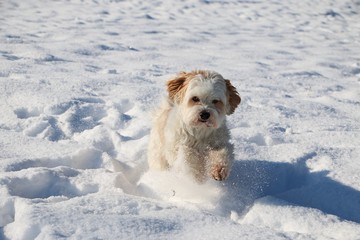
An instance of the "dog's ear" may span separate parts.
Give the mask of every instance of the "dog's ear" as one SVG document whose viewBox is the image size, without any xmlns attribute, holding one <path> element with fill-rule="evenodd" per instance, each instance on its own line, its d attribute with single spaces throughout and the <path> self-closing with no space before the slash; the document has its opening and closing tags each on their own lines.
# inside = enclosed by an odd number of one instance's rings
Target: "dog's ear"
<svg viewBox="0 0 360 240">
<path fill-rule="evenodd" d="M 225 80 L 226 85 L 228 94 L 228 97 L 229 107 L 227 111 L 227 115 L 231 115 L 235 110 L 238 105 L 240 104 L 241 100 L 239 94 L 236 89 L 230 82 L 230 80 Z"/>
<path fill-rule="evenodd" d="M 180 72 L 175 78 L 168 81 L 167 84 L 167 89 L 169 96 L 169 97 L 172 101 L 177 102 L 180 100 L 181 100 L 181 95 L 180 93 L 183 88 L 184 88 L 186 79 L 186 73 L 184 72 Z"/>
</svg>

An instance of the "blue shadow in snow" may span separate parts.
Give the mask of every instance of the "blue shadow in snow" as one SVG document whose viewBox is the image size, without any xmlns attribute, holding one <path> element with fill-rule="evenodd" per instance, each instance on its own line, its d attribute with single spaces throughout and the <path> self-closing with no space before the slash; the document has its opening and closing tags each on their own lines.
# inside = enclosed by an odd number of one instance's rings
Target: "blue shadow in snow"
<svg viewBox="0 0 360 240">
<path fill-rule="evenodd" d="M 224 184 L 227 190 L 227 194 L 230 199 L 236 199 L 237 203 L 229 203 L 221 202 L 227 210 L 235 207 L 242 212 L 246 210 L 247 207 L 251 206 L 256 199 L 266 196 L 272 196 L 286 201 L 291 204 L 318 209 L 327 214 L 335 215 L 342 219 L 348 220 L 360 223 L 360 191 L 333 180 L 327 176 L 327 172 L 310 172 L 306 165 L 306 161 L 317 155 L 314 151 L 300 158 L 293 164 L 287 163 L 280 163 L 261 160 L 235 161 L 230 177 Z"/>
<path fill-rule="evenodd" d="M 6 239 L 4 233 L 4 227 L 0 227 L 0 239 Z"/>
</svg>

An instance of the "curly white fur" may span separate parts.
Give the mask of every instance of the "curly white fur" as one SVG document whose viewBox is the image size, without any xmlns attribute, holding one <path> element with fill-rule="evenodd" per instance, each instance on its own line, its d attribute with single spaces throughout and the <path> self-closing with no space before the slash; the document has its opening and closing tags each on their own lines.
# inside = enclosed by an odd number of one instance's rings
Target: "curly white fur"
<svg viewBox="0 0 360 240">
<path fill-rule="evenodd" d="M 167 83 L 169 95 L 159 109 L 155 116 L 153 127 L 151 131 L 148 152 L 148 161 L 150 169 L 154 169 L 163 170 L 172 168 L 178 164 L 185 162 L 188 169 L 199 182 L 204 181 L 207 176 L 211 176 L 216 180 L 224 180 L 228 176 L 233 160 L 233 145 L 229 142 L 230 138 L 230 133 L 226 125 L 225 117 L 233 112 L 241 100 L 236 90 L 231 84 L 229 80 L 225 80 L 220 74 L 212 71 L 206 71 L 198 70 L 187 73 L 183 72 L 178 75 Z"/>
</svg>

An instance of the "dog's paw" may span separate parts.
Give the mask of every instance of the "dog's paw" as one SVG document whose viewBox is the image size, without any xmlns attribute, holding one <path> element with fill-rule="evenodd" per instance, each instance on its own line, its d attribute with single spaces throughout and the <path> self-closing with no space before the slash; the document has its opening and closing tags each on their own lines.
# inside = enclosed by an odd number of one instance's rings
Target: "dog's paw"
<svg viewBox="0 0 360 240">
<path fill-rule="evenodd" d="M 212 167 L 211 172 L 212 177 L 216 180 L 219 181 L 225 180 L 228 176 L 229 171 L 228 167 L 221 165 L 217 164 Z"/>
</svg>

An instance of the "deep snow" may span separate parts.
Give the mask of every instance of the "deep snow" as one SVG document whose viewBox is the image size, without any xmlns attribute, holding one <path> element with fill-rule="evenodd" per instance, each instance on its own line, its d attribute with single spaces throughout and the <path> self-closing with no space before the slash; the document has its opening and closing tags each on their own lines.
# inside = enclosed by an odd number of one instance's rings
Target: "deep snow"
<svg viewBox="0 0 360 240">
<path fill-rule="evenodd" d="M 300 239 L 360 239 L 360 4 L 359 0 L 285 1 L 239 0 L 127 1 L 31 1 L 9 0 L 0 2 L 0 239 Z M 148 172 L 146 166 L 146 151 L 152 111 L 165 95 L 165 81 L 178 72 L 193 69 L 211 69 L 219 72 L 237 87 L 243 100 L 236 112 L 227 119 L 235 149 L 236 160 L 230 178 L 224 182 L 209 181 L 200 186 L 187 176 L 176 172 Z"/>
</svg>

